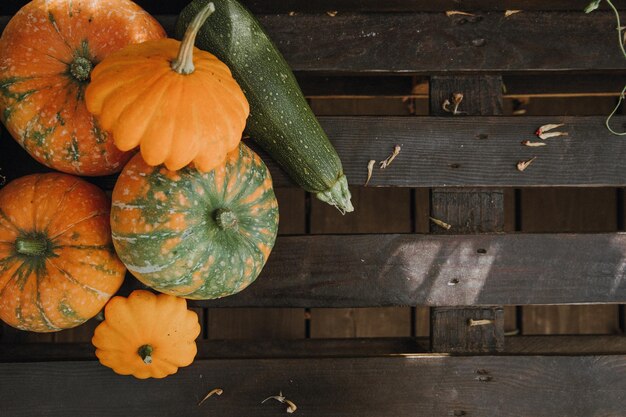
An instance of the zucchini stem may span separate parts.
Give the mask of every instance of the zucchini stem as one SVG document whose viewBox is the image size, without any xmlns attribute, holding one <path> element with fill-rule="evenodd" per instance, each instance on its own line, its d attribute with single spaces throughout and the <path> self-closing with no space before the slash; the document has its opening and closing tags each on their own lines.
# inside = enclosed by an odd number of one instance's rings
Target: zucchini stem
<svg viewBox="0 0 626 417">
<path fill-rule="evenodd" d="M 177 73 L 185 75 L 193 73 L 195 71 L 195 67 L 193 63 L 193 51 L 197 34 L 210 15 L 215 11 L 215 5 L 210 1 L 206 6 L 202 8 L 194 18 L 189 25 L 181 42 L 180 48 L 176 59 L 171 64 L 171 68 Z"/>
<path fill-rule="evenodd" d="M 335 207 L 343 214 L 354 211 L 354 208 L 351 202 L 351 194 L 349 190 L 346 176 L 342 174 L 331 188 L 322 192 L 317 193 L 316 197 L 320 200 L 329 204 Z"/>
</svg>

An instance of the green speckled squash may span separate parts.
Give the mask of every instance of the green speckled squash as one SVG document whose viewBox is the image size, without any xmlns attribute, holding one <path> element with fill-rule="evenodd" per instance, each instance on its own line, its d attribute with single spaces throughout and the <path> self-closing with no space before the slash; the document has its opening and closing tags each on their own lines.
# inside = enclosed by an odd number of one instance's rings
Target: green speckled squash
<svg viewBox="0 0 626 417">
<path fill-rule="evenodd" d="M 113 241 L 119 257 L 135 277 L 145 284 L 161 292 L 191 299 L 211 299 L 231 295 L 242 290 L 257 278 L 274 245 L 278 224 L 278 206 L 273 190 L 271 176 L 262 160 L 242 143 L 238 149 L 229 154 L 225 165 L 206 174 L 190 167 L 177 171 L 170 171 L 161 166 L 149 167 L 138 154 L 125 167 L 114 188 L 111 221 Z"/>
</svg>

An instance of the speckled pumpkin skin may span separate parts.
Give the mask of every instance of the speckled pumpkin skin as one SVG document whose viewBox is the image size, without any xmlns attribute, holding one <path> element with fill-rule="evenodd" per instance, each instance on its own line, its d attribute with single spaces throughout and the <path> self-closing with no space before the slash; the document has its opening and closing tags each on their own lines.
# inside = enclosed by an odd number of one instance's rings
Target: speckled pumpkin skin
<svg viewBox="0 0 626 417">
<path fill-rule="evenodd" d="M 165 32 L 158 22 L 136 4 L 128 0 L 34 0 L 24 6 L 9 22 L 0 39 L 0 118 L 16 141 L 35 159 L 48 167 L 71 174 L 95 176 L 119 172 L 133 154 L 119 151 L 108 134 L 102 130 L 84 104 L 84 91 L 90 80 L 88 70 L 108 55 L 127 45 L 165 37 Z"/>
<path fill-rule="evenodd" d="M 274 245 L 278 226 L 278 206 L 274 193 L 270 174 L 262 160 L 245 145 L 241 144 L 238 149 L 229 154 L 225 165 L 207 173 L 188 167 L 178 171 L 169 171 L 163 167 L 149 167 L 138 154 L 125 167 L 114 188 L 111 221 L 114 245 L 120 258 L 135 277 L 145 284 L 164 293 L 192 299 L 210 299 L 224 297 L 241 291 L 257 278 Z M 230 212 L 234 221 L 232 227 L 221 227 L 217 217 L 220 212 Z"/>
<path fill-rule="evenodd" d="M 109 222 L 110 201 L 101 189 L 83 180 L 66 174 L 50 173 L 29 175 L 13 181 L 0 190 L 0 319 L 15 328 L 37 332 L 51 332 L 78 326 L 98 313 L 123 282 L 125 269 L 115 253 L 111 242 Z M 26 241 L 41 247 L 40 253 L 26 253 L 21 245 Z"/>
</svg>

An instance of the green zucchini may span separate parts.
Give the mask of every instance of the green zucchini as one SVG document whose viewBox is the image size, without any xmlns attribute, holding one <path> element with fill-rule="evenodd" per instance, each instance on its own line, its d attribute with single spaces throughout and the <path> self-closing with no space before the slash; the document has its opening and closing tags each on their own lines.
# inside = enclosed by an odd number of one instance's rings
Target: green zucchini
<svg viewBox="0 0 626 417">
<path fill-rule="evenodd" d="M 210 1 L 215 4 L 215 11 L 199 31 L 196 42 L 198 47 L 215 55 L 227 65 L 244 92 L 250 105 L 250 115 L 247 122 L 246 133 L 277 161 L 296 183 L 306 190 L 315 194 L 317 198 L 338 208 L 342 213 L 353 211 L 349 189 L 339 157 L 306 101 L 292 72 L 282 55 L 269 38 L 255 17 L 236 0 L 193 0 L 180 14 L 176 26 L 176 35 L 180 39 L 194 16 Z"/>
</svg>

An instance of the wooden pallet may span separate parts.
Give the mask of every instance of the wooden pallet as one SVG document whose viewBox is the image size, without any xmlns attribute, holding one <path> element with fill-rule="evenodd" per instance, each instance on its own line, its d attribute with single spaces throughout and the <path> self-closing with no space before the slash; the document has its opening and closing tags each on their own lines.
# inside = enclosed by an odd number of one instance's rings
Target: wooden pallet
<svg viewBox="0 0 626 417">
<path fill-rule="evenodd" d="M 270 416 L 286 412 L 279 404 L 260 404 L 263 399 L 281 391 L 298 405 L 298 416 L 626 416 L 626 338 L 621 334 L 589 336 L 505 336 L 504 306 L 600 304 L 623 319 L 617 304 L 626 303 L 624 216 L 622 187 L 626 187 L 626 142 L 607 133 L 602 116 L 584 116 L 580 113 L 529 117 L 505 116 L 505 98 L 534 97 L 616 96 L 626 77 L 626 63 L 615 46 L 614 16 L 607 12 L 581 13 L 587 1 L 418 1 L 414 0 L 270 1 L 246 0 L 296 72 L 307 97 L 380 98 L 426 101 L 430 116 L 325 116 L 319 118 L 338 151 L 355 196 L 364 196 L 356 213 L 341 219 L 294 188 L 288 177 L 261 152 L 270 167 L 282 203 L 292 211 L 277 244 L 260 278 L 247 291 L 221 300 L 193 303 L 203 318 L 204 331 L 196 363 L 161 381 L 143 381 L 117 376 L 97 363 L 88 339 L 96 323 L 91 321 L 71 336 L 29 338 L 4 329 L 0 339 L 0 408 L 2 416 L 60 415 L 65 416 L 163 416 L 171 415 Z M 511 214 L 533 190 L 540 193 L 546 187 L 582 187 L 614 192 L 616 225 L 605 230 L 579 228 L 566 234 L 558 228 L 547 233 L 519 233 L 525 231 L 547 231 Z M 324 329 L 338 319 L 337 309 L 394 306 L 412 331 L 389 338 L 326 339 Z M 212 340 L 211 329 L 229 323 L 225 307 L 251 308 L 242 316 L 253 321 L 260 307 L 273 307 L 266 320 L 306 322 L 292 340 Z M 0 140 L 0 166 L 8 180 L 43 170 L 3 131 Z M 539 125 L 556 120 L 565 123 L 570 136 L 556 139 L 542 149 L 521 147 Z M 142 1 L 170 32 L 183 2 Z M 346 235 L 338 225 L 369 211 L 384 212 L 386 228 L 357 225 Z M 366 189 L 367 160 L 385 158 L 397 143 L 403 145 L 401 154 L 387 171 L 377 171 Z M 442 110 L 442 102 L 456 92 L 464 93 L 463 116 L 451 116 Z M 403 219 L 383 202 L 399 191 L 412 212 Z M 0 4 L 0 15 L 10 16 L 24 1 L 13 0 Z M 225 394 L 198 407 L 198 400 L 216 386 Z M 515 170 L 516 162 L 535 156 L 539 159 L 524 173 Z M 429 329 L 417 331 L 416 316 L 429 313 Z M 427 221 L 431 216 L 453 225 L 450 233 Z M 92 179 L 104 189 L 112 189 L 115 177 Z M 446 16 L 444 11 L 461 9 L 477 16 Z M 626 127 L 626 116 L 617 116 L 612 123 L 619 128 Z M 391 321 L 366 316 L 383 328 Z M 520 13 L 505 18 L 506 9 L 522 9 Z M 129 278 L 122 292 L 138 287 Z"/>
</svg>

